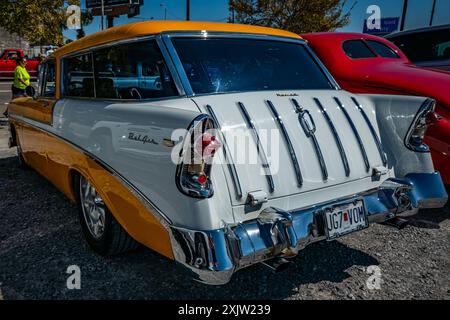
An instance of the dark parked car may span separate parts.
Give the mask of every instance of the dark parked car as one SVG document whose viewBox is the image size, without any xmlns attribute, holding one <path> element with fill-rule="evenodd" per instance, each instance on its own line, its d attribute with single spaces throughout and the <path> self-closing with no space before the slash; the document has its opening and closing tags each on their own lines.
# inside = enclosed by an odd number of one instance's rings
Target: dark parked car
<svg viewBox="0 0 450 320">
<path fill-rule="evenodd" d="M 400 32 L 388 35 L 386 38 L 398 46 L 414 64 L 422 67 L 438 69 L 450 71 L 450 25 L 444 25 L 442 26 L 430 27 Z"/>
</svg>

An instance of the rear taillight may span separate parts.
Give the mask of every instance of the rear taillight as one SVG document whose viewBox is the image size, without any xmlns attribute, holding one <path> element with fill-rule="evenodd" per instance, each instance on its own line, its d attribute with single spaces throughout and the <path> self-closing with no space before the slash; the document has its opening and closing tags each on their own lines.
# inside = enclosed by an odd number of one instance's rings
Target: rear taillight
<svg viewBox="0 0 450 320">
<path fill-rule="evenodd" d="M 212 196 L 214 192 L 211 179 L 211 169 L 214 156 L 221 145 L 217 137 L 213 120 L 207 115 L 202 114 L 195 119 L 191 124 L 189 128 L 183 143 L 183 148 L 180 153 L 181 161 L 178 165 L 176 179 L 177 185 L 180 191 L 189 196 L 199 198 L 208 198 Z"/>
<path fill-rule="evenodd" d="M 436 118 L 434 114 L 435 105 L 435 101 L 431 99 L 427 99 L 422 105 L 419 110 L 410 127 L 405 138 L 405 144 L 407 148 L 413 151 L 418 152 L 429 152 L 429 147 L 423 142 L 425 134 L 428 128 L 431 124 L 435 123 Z"/>
</svg>

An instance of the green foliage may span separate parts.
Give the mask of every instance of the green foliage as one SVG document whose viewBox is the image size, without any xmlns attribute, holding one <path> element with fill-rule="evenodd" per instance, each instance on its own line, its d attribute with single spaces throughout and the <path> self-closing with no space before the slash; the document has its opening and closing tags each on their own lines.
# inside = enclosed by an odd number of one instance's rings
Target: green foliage
<svg viewBox="0 0 450 320">
<path fill-rule="evenodd" d="M 66 10 L 67 6 L 73 4 L 80 5 L 80 0 L 71 0 L 67 1 L 61 0 L 0 0 L 0 26 L 9 32 L 15 33 L 24 38 L 34 45 L 46 45 L 51 44 L 59 46 L 64 44 L 62 31 L 66 28 L 67 17 Z M 82 16 L 82 23 L 88 23 L 92 22 L 92 15 L 84 13 Z"/>
<path fill-rule="evenodd" d="M 234 9 L 235 15 L 235 22 L 240 23 L 264 26 L 284 29 L 299 34 L 313 32 L 333 31 L 348 24 L 350 12 L 354 6 L 347 12 L 343 10 L 346 0 L 229 0 L 230 9 Z"/>
</svg>

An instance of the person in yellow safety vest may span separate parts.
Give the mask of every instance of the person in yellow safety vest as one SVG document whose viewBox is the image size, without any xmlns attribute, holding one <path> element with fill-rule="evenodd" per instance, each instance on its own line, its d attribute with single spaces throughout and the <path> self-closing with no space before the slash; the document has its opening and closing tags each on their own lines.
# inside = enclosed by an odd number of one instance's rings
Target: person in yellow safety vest
<svg viewBox="0 0 450 320">
<path fill-rule="evenodd" d="M 25 67 L 27 62 L 26 63 L 26 58 L 19 56 L 18 56 L 16 60 L 16 66 L 17 64 L 14 74 L 14 80 L 12 88 L 13 98 L 20 96 L 26 96 L 26 90 L 27 88 L 30 84 L 30 76 L 28 72 Z"/>
<path fill-rule="evenodd" d="M 28 72 L 25 67 L 26 65 L 26 58 L 19 55 L 16 59 L 16 68 L 14 74 L 14 80 L 11 88 L 12 92 L 12 99 L 22 96 L 27 96 L 27 89 L 30 85 L 30 76 Z M 8 108 L 3 114 L 6 117 L 8 117 Z"/>
</svg>

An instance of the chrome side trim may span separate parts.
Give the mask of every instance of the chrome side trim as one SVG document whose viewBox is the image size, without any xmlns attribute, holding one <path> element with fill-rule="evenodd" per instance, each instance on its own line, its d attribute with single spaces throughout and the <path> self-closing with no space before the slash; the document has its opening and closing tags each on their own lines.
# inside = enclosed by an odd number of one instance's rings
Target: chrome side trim
<svg viewBox="0 0 450 320">
<path fill-rule="evenodd" d="M 325 182 L 328 178 L 328 173 L 325 161 L 319 144 L 315 135 L 316 127 L 314 120 L 309 111 L 301 107 L 296 99 L 291 99 L 295 107 L 295 111 L 297 112 L 299 122 L 304 131 L 304 132 L 307 137 L 312 139 L 313 144 L 315 151 L 317 157 L 321 168 L 322 177 Z M 310 122 L 307 121 L 308 118 Z"/>
<path fill-rule="evenodd" d="M 220 132 L 224 147 L 222 148 L 225 159 L 235 188 L 237 198 L 239 199 L 242 198 L 242 190 L 236 168 L 224 133 L 222 132 L 222 128 L 220 123 L 217 118 L 211 106 L 210 105 L 206 105 L 207 112 L 209 113 L 215 123 L 216 127 Z"/>
<path fill-rule="evenodd" d="M 363 158 L 367 173 L 368 172 L 370 171 L 370 165 L 366 151 L 364 145 L 360 136 L 350 116 L 341 101 L 336 97 L 334 97 L 335 102 L 336 102 L 340 109 L 344 114 L 356 138 Z"/>
<path fill-rule="evenodd" d="M 347 157 L 338 133 L 333 123 L 326 110 L 318 98 L 313 98 L 313 99 L 323 115 L 327 122 L 329 127 L 333 134 L 336 143 L 339 150 L 340 156 L 344 167 L 345 173 L 347 177 L 350 175 L 350 169 Z M 295 101 L 294 104 L 296 103 Z"/>
<path fill-rule="evenodd" d="M 276 121 L 282 133 L 284 139 L 286 143 L 295 172 L 297 180 L 297 184 L 300 188 L 303 184 L 303 179 L 299 165 L 298 160 L 293 147 L 292 143 L 290 139 L 286 128 L 281 117 L 273 104 L 270 100 L 266 100 L 266 102 L 274 117 L 274 121 Z"/>
<path fill-rule="evenodd" d="M 387 158 L 385 153 L 384 153 L 380 139 L 377 134 L 374 128 L 367 115 L 362 107 L 362 105 L 357 101 L 355 97 L 351 97 L 352 100 L 360 112 L 368 126 L 370 130 L 378 150 L 384 167 L 385 166 L 387 165 Z"/>
<path fill-rule="evenodd" d="M 172 225 L 172 221 L 145 195 L 133 184 L 127 179 L 108 164 L 90 152 L 84 149 L 80 146 L 70 141 L 65 138 L 58 135 L 35 124 L 31 121 L 21 116 L 10 115 L 10 119 L 30 126 L 37 130 L 49 135 L 66 143 L 97 163 L 99 165 L 119 180 L 125 188 L 126 188 L 135 196 L 141 200 L 144 205 L 149 211 L 166 229 L 170 231 L 169 225 Z"/>
<path fill-rule="evenodd" d="M 275 189 L 273 178 L 270 170 L 270 166 L 268 162 L 267 157 L 263 148 L 261 142 L 259 135 L 253 121 L 250 116 L 243 103 L 238 101 L 238 105 L 240 109 L 244 119 L 246 122 L 247 126 L 251 131 L 255 140 L 257 148 L 257 151 L 260 157 L 262 162 L 262 166 L 264 169 L 266 174 L 265 174 L 269 187 L 270 192 L 273 193 Z"/>
</svg>

